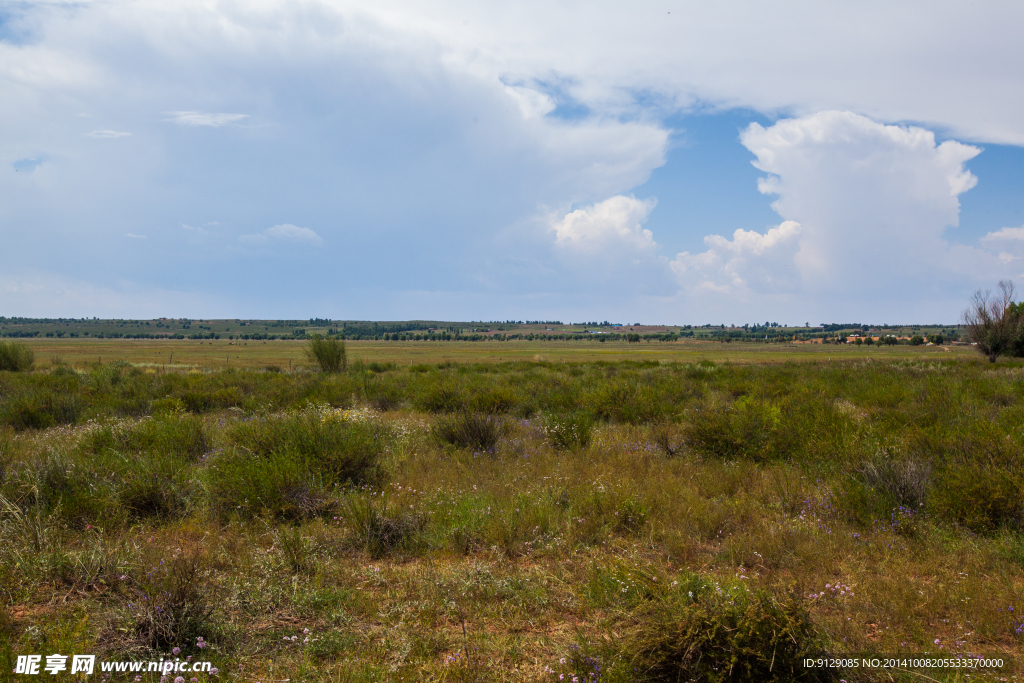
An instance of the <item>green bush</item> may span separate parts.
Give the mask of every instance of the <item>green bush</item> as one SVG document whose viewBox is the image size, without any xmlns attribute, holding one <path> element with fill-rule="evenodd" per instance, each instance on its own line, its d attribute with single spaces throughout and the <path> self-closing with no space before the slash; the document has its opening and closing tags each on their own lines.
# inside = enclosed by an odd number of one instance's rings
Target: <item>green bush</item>
<svg viewBox="0 0 1024 683">
<path fill-rule="evenodd" d="M 399 509 L 392 509 L 384 498 L 373 497 L 363 494 L 348 496 L 342 508 L 343 516 L 347 525 L 353 530 L 360 546 L 374 557 L 380 557 L 403 550 L 411 550 L 422 541 L 422 534 L 428 521 L 422 514 Z"/>
<path fill-rule="evenodd" d="M 22 342 L 8 341 L 0 341 L 0 371 L 24 371 L 31 370 L 34 362 L 34 352 L 28 345 Z"/>
<path fill-rule="evenodd" d="M 650 600 L 636 618 L 638 623 L 630 634 L 622 657 L 642 680 L 672 682 L 683 680 L 712 682 L 727 681 L 759 683 L 769 682 L 834 680 L 833 672 L 803 667 L 802 659 L 822 655 L 821 639 L 813 628 L 805 605 L 795 592 L 779 597 L 761 590 L 747 592 L 745 586 L 721 586 L 698 576 L 692 576 L 663 600 Z"/>
<path fill-rule="evenodd" d="M 756 460 L 765 460 L 779 453 L 782 449 L 778 438 L 782 421 L 782 413 L 780 407 L 745 395 L 730 406 L 710 406 L 694 412 L 683 427 L 686 443 L 697 452 L 726 459 L 745 458 Z"/>
<path fill-rule="evenodd" d="M 312 470 L 322 477 L 328 485 L 345 483 L 360 484 L 377 482 L 382 474 L 380 461 L 389 435 L 384 428 L 371 423 L 351 422 L 311 410 L 282 417 L 268 417 L 239 422 L 229 430 L 229 440 L 256 458 L 283 453 L 295 454 L 306 460 Z"/>
<path fill-rule="evenodd" d="M 556 416 L 552 416 L 547 419 L 545 425 L 545 432 L 554 447 L 561 450 L 578 451 L 586 450 L 592 441 L 594 424 L 591 415 L 583 411 Z"/>
<path fill-rule="evenodd" d="M 78 393 L 73 391 L 63 391 L 59 388 L 48 388 L 41 387 L 10 397 L 0 405 L 0 424 L 8 425 L 19 431 L 30 429 L 44 429 L 59 425 L 76 423 L 81 409 L 81 402 Z"/>
<path fill-rule="evenodd" d="M 504 420 L 495 416 L 472 412 L 462 412 L 437 418 L 431 428 L 431 434 L 438 442 L 454 445 L 460 448 L 468 448 L 477 451 L 493 451 L 504 429 Z"/>
<path fill-rule="evenodd" d="M 314 334 L 309 340 L 306 350 L 307 359 L 325 373 L 337 373 L 342 371 L 346 368 L 347 362 L 345 341 L 331 337 L 326 338 L 318 334 Z"/>
<path fill-rule="evenodd" d="M 943 517 L 979 533 L 990 533 L 1002 527 L 1017 529 L 1024 527 L 1024 477 L 1018 467 L 1007 468 L 994 466 L 988 463 L 972 463 L 955 463 L 946 467 L 939 478 L 930 508 Z"/>
<path fill-rule="evenodd" d="M 181 554 L 164 559 L 136 577 L 136 585 L 126 600 L 125 610 L 131 623 L 128 637 L 149 650 L 163 650 L 195 642 L 199 639 L 213 638 L 216 625 L 213 618 L 215 601 L 212 593 L 213 585 L 209 580 L 202 562 L 198 557 Z"/>
<path fill-rule="evenodd" d="M 212 448 L 211 436 L 200 418 L 190 415 L 164 417 L 160 419 L 145 419 L 141 421 L 106 425 L 87 434 L 82 443 L 82 447 L 86 452 L 97 454 L 109 449 L 126 454 L 151 453 L 177 456 L 193 462 Z"/>
<path fill-rule="evenodd" d="M 211 509 L 222 518 L 237 516 L 248 518 L 263 516 L 281 519 L 299 519 L 323 515 L 334 508 L 329 496 L 330 490 L 316 471 L 311 470 L 309 461 L 296 452 L 276 452 L 257 457 L 240 449 L 232 449 L 224 452 L 213 460 L 207 476 L 208 492 Z"/>
</svg>

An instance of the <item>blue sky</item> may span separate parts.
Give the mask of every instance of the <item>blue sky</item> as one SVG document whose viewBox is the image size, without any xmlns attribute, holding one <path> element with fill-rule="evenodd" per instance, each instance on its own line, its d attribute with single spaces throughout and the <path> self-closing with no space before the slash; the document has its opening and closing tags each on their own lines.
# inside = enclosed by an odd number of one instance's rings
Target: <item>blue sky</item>
<svg viewBox="0 0 1024 683">
<path fill-rule="evenodd" d="M 669 323 L 880 321 L 955 322 L 970 293 L 1006 277 L 1024 281 L 1024 87 L 1024 57 L 1017 47 L 1024 9 L 1012 3 L 858 3 L 845 8 L 814 4 L 525 2 L 487 8 L 472 2 L 134 1 L 6 3 L 0 11 L 0 177 L 0 314 L 28 316 L 509 319 L 603 319 Z"/>
</svg>

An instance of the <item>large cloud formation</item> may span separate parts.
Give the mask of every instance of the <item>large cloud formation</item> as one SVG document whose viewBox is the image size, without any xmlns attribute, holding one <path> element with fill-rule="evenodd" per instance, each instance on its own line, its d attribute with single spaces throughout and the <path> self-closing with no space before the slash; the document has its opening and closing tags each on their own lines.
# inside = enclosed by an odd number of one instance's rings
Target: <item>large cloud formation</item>
<svg viewBox="0 0 1024 683">
<path fill-rule="evenodd" d="M 133 282 L 122 316 L 162 314 L 167 292 L 183 292 L 195 302 L 214 292 L 229 316 L 258 301 L 264 316 L 418 317 L 422 301 L 451 302 L 445 317 L 559 317 L 575 311 L 645 310 L 661 319 L 690 319 L 700 305 L 726 306 L 771 295 L 772 306 L 825 306 L 811 292 L 840 298 L 850 277 L 884 298 L 894 288 L 925 281 L 944 308 L 995 267 L 1014 270 L 1022 253 L 1014 233 L 996 233 L 976 248 L 949 247 L 942 231 L 956 225 L 957 197 L 974 182 L 963 166 L 977 148 L 952 141 L 937 144 L 929 128 L 966 140 L 1023 144 L 1024 55 L 1017 47 L 1024 8 L 869 2 L 832 6 L 799 2 L 670 6 L 525 2 L 499 7 L 456 1 L 259 0 L 244 4 L 187 0 L 141 3 L 111 1 L 20 3 L 0 11 L 0 160 L 14 168 L 0 176 L 0 267 L 7 277 L 0 304 L 8 314 L 44 315 L 54 299 L 33 295 L 47 271 L 89 285 L 97 298 Z M 743 133 L 783 221 L 776 227 L 736 225 L 731 238 L 708 237 L 706 253 L 667 257 L 645 223 L 655 198 L 632 195 L 666 160 L 677 115 L 738 107 L 786 119 Z M 579 285 L 588 263 L 618 275 Z M 643 301 L 629 283 L 643 281 Z M 883 122 L 918 121 L 916 128 Z"/>
<path fill-rule="evenodd" d="M 1018 232 L 1005 230 L 982 239 L 982 247 L 1004 246 L 1002 258 L 990 250 L 951 245 L 944 234 L 959 224 L 959 196 L 978 182 L 964 165 L 982 150 L 954 141 L 936 142 L 933 132 L 914 126 L 885 125 L 851 112 L 827 111 L 804 117 L 783 120 L 766 128 L 755 123 L 742 133 L 741 141 L 755 156 L 754 166 L 768 174 L 758 183 L 761 193 L 778 196 L 772 205 L 785 222 L 763 234 L 738 229 L 731 241 L 717 235 L 706 238 L 709 250 L 700 254 L 680 253 L 671 264 L 687 291 L 712 291 L 752 301 L 765 294 L 790 293 L 790 310 L 813 310 L 815 315 L 826 316 L 844 310 L 854 314 L 863 300 L 873 301 L 891 316 L 902 310 L 951 317 L 946 298 L 955 299 L 964 288 L 1005 273 L 1021 243 Z"/>
</svg>

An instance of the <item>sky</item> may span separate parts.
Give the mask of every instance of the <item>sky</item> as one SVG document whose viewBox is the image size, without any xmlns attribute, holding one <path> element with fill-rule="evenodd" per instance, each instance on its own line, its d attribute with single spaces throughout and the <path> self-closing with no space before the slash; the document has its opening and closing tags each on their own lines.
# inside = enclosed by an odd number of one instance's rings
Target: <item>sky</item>
<svg viewBox="0 0 1024 683">
<path fill-rule="evenodd" d="M 515 320 L 599 320 L 651 324 L 956 323 L 972 292 L 1015 278 L 1024 289 L 1024 28 L 1024 5 L 1016 2 L 679 2 L 521 2 L 494 4 L 452 0 L 311 1 L 307 0 L 0 1 L 0 316 Z"/>
</svg>

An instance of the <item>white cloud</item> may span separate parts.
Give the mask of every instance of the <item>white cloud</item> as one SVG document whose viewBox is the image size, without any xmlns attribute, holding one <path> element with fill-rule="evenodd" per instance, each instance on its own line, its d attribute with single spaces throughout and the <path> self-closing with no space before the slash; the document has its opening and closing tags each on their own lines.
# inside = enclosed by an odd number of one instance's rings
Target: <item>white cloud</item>
<svg viewBox="0 0 1024 683">
<path fill-rule="evenodd" d="M 1024 226 L 1019 227 L 1007 227 L 995 232 L 991 232 L 980 238 L 980 242 L 983 247 L 998 253 L 998 257 L 1001 262 L 1008 265 L 1013 261 L 1017 261 L 1024 258 Z M 1024 276 L 1017 273 L 1016 277 Z"/>
<path fill-rule="evenodd" d="M 738 229 L 730 240 L 714 234 L 704 238 L 709 250 L 697 254 L 681 253 L 670 263 L 685 293 L 720 293 L 717 306 L 734 306 L 739 302 L 766 305 L 818 319 L 857 316 L 922 314 L 926 310 L 937 319 L 954 320 L 958 311 L 949 302 L 991 279 L 1011 275 L 1006 266 L 1024 253 L 1024 228 L 1008 228 L 981 239 L 981 248 L 949 244 L 944 233 L 959 224 L 959 195 L 973 187 L 977 180 L 963 165 L 981 150 L 951 140 L 937 144 L 933 133 L 918 127 L 886 125 L 850 112 L 827 111 L 809 116 L 782 120 L 767 128 L 753 124 L 741 134 L 741 141 L 756 157 L 753 165 L 768 174 L 758 182 L 761 193 L 778 195 L 772 206 L 785 221 L 764 234 Z"/>
<path fill-rule="evenodd" d="M 132 133 L 112 130 L 95 130 L 86 134 L 87 136 L 98 139 L 111 139 L 132 136 Z"/>
<path fill-rule="evenodd" d="M 260 233 L 239 236 L 239 240 L 244 243 L 255 245 L 266 245 L 274 241 L 290 242 L 314 246 L 319 246 L 323 244 L 323 240 L 317 233 L 310 229 L 289 224 L 279 224 L 267 229 Z"/>
<path fill-rule="evenodd" d="M 249 118 L 249 114 L 225 113 L 206 113 L 195 111 L 177 111 L 168 113 L 171 117 L 164 120 L 186 126 L 191 126 L 220 127 Z"/>
<path fill-rule="evenodd" d="M 125 236 L 134 239 L 147 239 L 147 236 L 143 235 L 139 235 L 131 233 L 126 233 Z"/>
<path fill-rule="evenodd" d="M 943 235 L 947 228 L 959 225 L 959 194 L 974 186 L 976 179 L 963 165 L 981 150 L 951 140 L 936 145 L 934 133 L 917 127 L 885 125 L 849 112 L 831 111 L 779 122 L 768 128 L 753 124 L 741 135 L 741 142 L 756 156 L 755 167 L 770 174 L 758 183 L 762 193 L 779 195 L 772 207 L 786 220 L 797 221 L 801 226 L 796 264 L 806 284 L 816 290 L 847 287 L 852 274 L 860 273 L 867 288 L 945 277 L 951 271 L 961 271 L 968 265 L 954 258 Z"/>
<path fill-rule="evenodd" d="M 650 231 L 641 227 L 656 204 L 656 199 L 639 200 L 632 196 L 618 195 L 597 203 L 571 212 L 553 223 L 552 229 L 555 233 L 557 246 L 580 253 L 620 253 L 624 250 L 628 252 L 649 252 L 657 246 Z"/>
<path fill-rule="evenodd" d="M 793 261 L 802 227 L 794 221 L 786 221 L 762 234 L 752 231 L 736 229 L 731 241 L 719 235 L 710 235 L 703 239 L 709 250 L 698 254 L 681 253 L 669 264 L 684 288 L 691 291 L 710 290 L 726 293 L 746 294 L 750 290 L 761 292 L 793 292 L 800 283 Z"/>
</svg>

